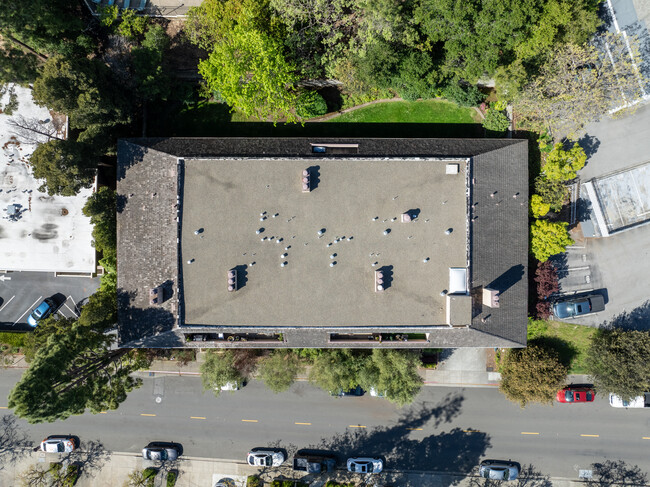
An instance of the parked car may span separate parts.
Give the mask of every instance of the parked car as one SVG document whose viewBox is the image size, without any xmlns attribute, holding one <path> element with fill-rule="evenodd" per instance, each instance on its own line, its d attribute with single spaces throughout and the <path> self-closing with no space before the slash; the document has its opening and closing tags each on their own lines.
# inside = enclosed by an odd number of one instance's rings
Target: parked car
<svg viewBox="0 0 650 487">
<path fill-rule="evenodd" d="M 479 475 L 482 477 L 497 480 L 515 480 L 519 474 L 519 466 L 516 462 L 495 460 L 483 460 L 479 466 Z"/>
<path fill-rule="evenodd" d="M 78 447 L 75 437 L 68 435 L 53 435 L 46 438 L 41 442 L 40 447 L 41 451 L 52 453 L 65 453 L 74 451 Z"/>
<path fill-rule="evenodd" d="M 642 396 L 638 396 L 629 400 L 624 399 L 619 396 L 612 393 L 609 394 L 609 400 L 610 406 L 618 408 L 646 408 L 650 407 L 650 393 L 645 392 Z"/>
<path fill-rule="evenodd" d="M 590 295 L 585 297 L 567 299 L 556 302 L 553 306 L 553 315 L 559 319 L 568 319 L 602 311 L 605 309 L 605 303 L 603 295 Z"/>
<path fill-rule="evenodd" d="M 558 402 L 565 403 L 593 402 L 595 398 L 595 394 L 594 390 L 588 387 L 575 386 L 569 385 L 563 389 L 559 390 L 556 397 Z"/>
<path fill-rule="evenodd" d="M 369 390 L 369 392 L 370 396 L 375 397 L 382 397 L 382 398 L 386 396 L 386 391 L 378 391 L 376 387 L 371 387 Z"/>
<path fill-rule="evenodd" d="M 222 391 L 236 391 L 240 389 L 240 388 L 244 385 L 238 382 L 229 382 L 219 388 Z"/>
<path fill-rule="evenodd" d="M 378 458 L 372 458 L 360 457 L 358 458 L 349 458 L 347 461 L 347 470 L 354 473 L 373 474 L 380 473 L 383 469 L 383 460 Z"/>
<path fill-rule="evenodd" d="M 142 451 L 142 456 L 144 459 L 156 461 L 173 461 L 177 459 L 180 454 L 180 447 L 172 443 L 164 442 L 150 442 Z"/>
<path fill-rule="evenodd" d="M 330 395 L 338 397 L 353 396 L 362 396 L 364 393 L 363 389 L 359 386 L 357 385 L 356 387 L 346 391 L 346 390 L 341 389 L 333 391 L 330 391 Z"/>
<path fill-rule="evenodd" d="M 274 467 L 282 465 L 286 459 L 285 455 L 281 452 L 273 450 L 257 449 L 249 452 L 247 458 L 248 464 L 252 466 L 267 467 L 273 466 Z"/>
<path fill-rule="evenodd" d="M 32 312 L 27 319 L 28 324 L 33 327 L 36 327 L 39 321 L 46 318 L 54 311 L 56 306 L 53 300 L 49 298 L 45 298 Z"/>
</svg>

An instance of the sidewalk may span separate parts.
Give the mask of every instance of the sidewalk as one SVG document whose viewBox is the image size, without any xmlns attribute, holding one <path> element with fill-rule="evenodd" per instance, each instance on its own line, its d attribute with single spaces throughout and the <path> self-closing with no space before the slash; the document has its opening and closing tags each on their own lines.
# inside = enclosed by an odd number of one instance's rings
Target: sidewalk
<svg viewBox="0 0 650 487">
<path fill-rule="evenodd" d="M 229 485 L 233 487 L 246 487 L 247 476 L 260 473 L 259 469 L 251 467 L 244 463 L 225 460 L 183 456 L 173 465 L 168 465 L 160 469 L 155 480 L 155 487 L 165 486 L 166 473 L 170 470 L 175 470 L 179 473 L 176 487 L 212 487 L 221 480 L 230 479 Z M 350 474 L 340 468 L 328 474 L 305 476 L 303 481 L 314 487 L 322 487 L 328 479 L 343 483 L 352 481 L 360 486 L 364 484 L 418 487 L 445 487 L 449 486 L 470 487 L 477 481 L 476 472 L 469 476 L 461 474 L 434 472 L 408 471 L 400 472 L 388 469 L 381 474 L 373 477 L 374 482 L 360 476 Z M 79 463 L 84 472 L 76 483 L 76 487 L 116 487 L 124 485 L 130 473 L 155 465 L 133 453 L 114 452 L 110 454 L 82 454 L 75 457 L 71 456 L 68 461 Z M 47 469 L 50 462 L 65 461 L 61 455 L 30 451 L 15 463 L 5 465 L 0 471 L 0 486 L 13 486 L 20 485 L 20 475 L 33 466 L 39 466 L 43 469 Z M 299 479 L 303 477 L 303 473 L 293 472 L 288 462 L 282 466 L 260 474 L 266 485 L 277 478 L 288 479 Z M 558 487 L 583 487 L 584 483 L 576 480 L 561 478 L 550 478 L 551 485 Z M 527 479 L 522 478 L 522 482 L 534 484 L 532 478 Z"/>
</svg>

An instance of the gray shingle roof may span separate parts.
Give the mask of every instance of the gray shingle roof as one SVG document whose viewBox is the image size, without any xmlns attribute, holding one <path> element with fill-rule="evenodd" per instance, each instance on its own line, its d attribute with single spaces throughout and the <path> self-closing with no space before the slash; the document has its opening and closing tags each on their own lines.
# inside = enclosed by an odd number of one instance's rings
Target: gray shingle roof
<svg viewBox="0 0 650 487">
<path fill-rule="evenodd" d="M 178 178 L 177 158 L 254 157 L 323 157 L 323 154 L 312 154 L 311 144 L 358 144 L 357 156 L 380 157 L 471 157 L 472 173 L 471 209 L 470 236 L 470 275 L 472 291 L 476 293 L 488 285 L 501 291 L 500 308 L 487 308 L 475 300 L 471 329 L 430 329 L 430 342 L 426 347 L 523 347 L 526 342 L 527 310 L 528 202 L 527 141 L 508 139 L 343 139 L 297 138 L 150 138 L 121 140 L 118 145 L 118 297 L 120 343 L 126 346 L 183 347 L 178 330 L 171 332 L 183 320 L 178 291 L 182 292 L 179 270 L 177 210 Z M 291 346 L 328 346 L 326 331 L 321 336 L 313 329 L 309 336 L 289 330 L 286 335 L 294 335 Z M 164 284 L 167 290 L 165 303 L 161 306 L 149 306 L 149 288 Z"/>
</svg>

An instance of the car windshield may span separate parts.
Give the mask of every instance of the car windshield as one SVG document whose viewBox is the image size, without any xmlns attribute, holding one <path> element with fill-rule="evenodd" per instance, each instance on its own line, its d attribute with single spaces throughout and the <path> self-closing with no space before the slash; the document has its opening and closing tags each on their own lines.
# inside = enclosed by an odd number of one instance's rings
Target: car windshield
<svg viewBox="0 0 650 487">
<path fill-rule="evenodd" d="M 593 399 L 593 394 L 591 392 L 587 392 L 586 395 L 586 400 L 588 401 L 592 401 Z"/>
<path fill-rule="evenodd" d="M 359 469 L 362 473 L 366 473 L 372 471 L 372 465 L 369 463 L 363 463 L 359 464 Z"/>
<path fill-rule="evenodd" d="M 58 442 L 57 444 L 57 448 L 58 452 L 64 452 L 65 449 L 64 444 L 63 442 Z"/>
<path fill-rule="evenodd" d="M 574 395 L 573 391 L 569 390 L 566 390 L 565 393 L 565 401 L 568 402 L 573 402 L 574 400 Z"/>
</svg>

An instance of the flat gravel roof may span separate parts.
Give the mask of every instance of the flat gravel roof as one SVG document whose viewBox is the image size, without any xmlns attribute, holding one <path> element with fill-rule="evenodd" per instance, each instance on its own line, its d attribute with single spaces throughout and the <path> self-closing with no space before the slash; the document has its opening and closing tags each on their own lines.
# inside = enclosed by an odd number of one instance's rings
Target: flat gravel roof
<svg viewBox="0 0 650 487">
<path fill-rule="evenodd" d="M 408 325 L 441 324 L 445 323 L 445 299 L 439 293 L 449 285 L 449 267 L 467 267 L 467 164 L 465 159 L 277 159 L 185 159 L 182 179 L 181 216 L 182 305 L 185 325 L 293 326 Z M 381 268 L 393 275 L 384 292 L 374 292 L 374 271 Z M 301 172 L 310 167 L 314 189 L 308 193 L 301 192 Z M 227 271 L 238 268 L 239 289 L 233 293 L 227 290 Z M 401 215 L 409 210 L 418 214 L 413 222 L 401 223 Z M 459 164 L 459 174 L 446 174 L 447 163 Z"/>
</svg>

